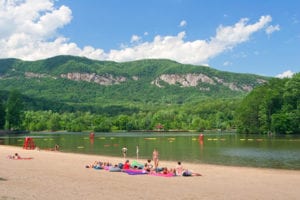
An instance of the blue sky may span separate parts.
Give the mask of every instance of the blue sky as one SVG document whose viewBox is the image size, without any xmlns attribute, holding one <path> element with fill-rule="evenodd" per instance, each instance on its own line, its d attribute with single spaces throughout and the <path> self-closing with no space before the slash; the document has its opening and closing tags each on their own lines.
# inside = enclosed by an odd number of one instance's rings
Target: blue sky
<svg viewBox="0 0 300 200">
<path fill-rule="evenodd" d="M 300 1 L 290 0 L 201 0 L 74 0 L 6 0 L 0 2 L 0 58 L 18 58 L 26 60 L 35 60 L 65 54 L 81 56 L 99 60 L 113 60 L 119 62 L 149 58 L 165 58 L 174 60 L 181 63 L 209 66 L 219 70 L 242 73 L 251 73 L 269 76 L 276 76 L 280 75 L 289 76 L 293 73 L 300 72 L 300 31 Z"/>
</svg>

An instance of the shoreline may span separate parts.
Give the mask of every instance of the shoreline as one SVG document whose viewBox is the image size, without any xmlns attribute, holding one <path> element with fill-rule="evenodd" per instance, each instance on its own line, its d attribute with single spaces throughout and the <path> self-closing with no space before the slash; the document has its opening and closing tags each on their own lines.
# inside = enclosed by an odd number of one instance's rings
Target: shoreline
<svg viewBox="0 0 300 200">
<path fill-rule="evenodd" d="M 299 198 L 298 186 L 300 183 L 300 171 L 284 169 L 260 168 L 188 163 L 183 162 L 183 166 L 195 172 L 202 174 L 202 176 L 192 177 L 172 177 L 168 178 L 145 175 L 137 175 L 133 176 L 120 172 L 110 172 L 103 170 L 97 170 L 84 168 L 88 164 L 92 164 L 95 160 L 114 163 L 124 162 L 123 158 L 95 155 L 60 152 L 41 150 L 25 150 L 20 147 L 4 145 L 0 145 L 0 199 L 40 199 L 49 200 L 54 198 L 61 199 L 97 199 L 101 198 L 120 199 L 173 199 L 271 199 L 275 200 L 284 199 L 295 200 Z M 11 160 L 6 157 L 18 152 L 21 157 L 30 157 L 34 158 L 30 160 Z M 175 167 L 176 163 L 162 160 L 158 166 Z M 140 159 L 141 164 L 146 161 Z"/>
<path fill-rule="evenodd" d="M 209 163 L 193 162 L 182 160 L 160 160 L 160 162 L 164 162 L 176 164 L 179 161 L 183 162 L 187 164 L 198 165 L 206 165 L 219 166 L 230 167 L 247 168 L 251 168 L 276 170 L 282 170 L 295 171 L 299 171 L 300 173 L 300 168 L 285 168 L 267 167 L 263 167 L 247 165 L 229 165 L 231 164 L 225 165 L 227 164 Z M 65 151 L 61 150 L 63 151 L 57 151 L 61 153 L 80 155 L 94 156 L 98 156 L 105 157 L 115 159 L 122 158 L 119 156 L 105 155 L 89 153 L 77 153 L 69 151 Z M 4 146 L 20 148 L 22 149 L 22 147 L 21 146 L 17 146 L 4 144 L 0 144 L 0 145 Z M 136 160 L 136 158 L 134 157 L 127 156 L 127 159 L 134 160 Z M 149 157 L 145 158 L 145 157 L 138 160 L 142 160 L 144 163 L 148 158 L 149 160 Z M 39 149 L 42 151 L 51 151 L 51 148 L 47 149 Z"/>
</svg>

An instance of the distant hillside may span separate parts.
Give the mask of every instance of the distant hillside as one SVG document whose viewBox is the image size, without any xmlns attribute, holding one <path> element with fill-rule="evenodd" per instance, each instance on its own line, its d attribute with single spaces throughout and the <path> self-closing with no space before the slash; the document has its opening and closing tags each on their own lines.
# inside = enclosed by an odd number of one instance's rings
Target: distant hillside
<svg viewBox="0 0 300 200">
<path fill-rule="evenodd" d="M 219 71 L 209 67 L 181 64 L 174 61 L 162 59 L 154 59 L 120 63 L 107 61 L 97 61 L 81 57 L 67 56 L 56 56 L 56 57 L 35 61 L 24 61 L 16 59 L 0 59 L 0 90 L 4 93 L 13 89 L 18 89 L 28 99 L 28 102 L 37 102 L 32 107 L 38 108 L 43 107 L 48 109 L 54 106 L 55 109 L 65 107 L 69 109 L 83 108 L 89 110 L 97 109 L 109 106 L 111 107 L 123 105 L 129 106 L 148 105 L 159 105 L 182 104 L 190 102 L 195 102 L 205 98 L 233 98 L 243 96 L 257 86 L 269 80 L 271 78 L 250 74 L 244 74 Z M 39 105 L 38 101 L 51 105 Z"/>
</svg>

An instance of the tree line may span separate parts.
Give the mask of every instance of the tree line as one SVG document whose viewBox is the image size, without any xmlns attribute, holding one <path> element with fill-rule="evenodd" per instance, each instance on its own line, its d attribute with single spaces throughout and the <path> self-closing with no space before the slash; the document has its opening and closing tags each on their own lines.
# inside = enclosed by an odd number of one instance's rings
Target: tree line
<svg viewBox="0 0 300 200">
<path fill-rule="evenodd" d="M 118 130 L 125 130 L 129 131 L 140 130 L 188 130 L 201 131 L 209 129 L 214 129 L 229 130 L 236 129 L 241 133 L 264 133 L 295 134 L 300 133 L 300 99 L 300 74 L 298 73 L 291 78 L 281 79 L 275 78 L 251 91 L 247 96 L 241 99 L 208 99 L 197 102 L 180 105 L 171 105 L 158 108 L 154 106 L 147 109 L 136 109 L 136 112 L 130 113 L 118 112 L 118 107 L 114 107 L 118 115 L 108 115 L 105 111 L 104 113 L 98 112 L 93 113 L 81 111 L 69 112 L 58 112 L 50 110 L 24 110 L 24 106 L 19 92 L 15 91 L 11 92 L 6 102 L 0 102 L 0 128 L 12 130 L 45 131 L 60 131 L 79 132 L 84 131 L 107 132 Z"/>
<path fill-rule="evenodd" d="M 162 109 L 157 111 L 142 111 L 130 115 L 122 114 L 114 116 L 95 114 L 88 112 L 72 112 L 74 113 L 65 112 L 60 114 L 52 111 L 24 111 L 24 119 L 21 126 L 27 130 L 34 131 L 40 131 L 45 130 L 54 131 L 63 130 L 71 132 L 91 131 L 100 132 L 107 132 L 121 130 L 133 131 L 136 130 L 191 130 L 202 131 L 206 129 L 230 129 L 234 123 L 232 122 L 233 118 L 232 113 L 227 113 L 227 111 L 222 112 L 218 111 L 203 111 L 202 116 L 196 112 L 190 114 L 186 112 L 186 108 L 175 108 Z"/>
</svg>

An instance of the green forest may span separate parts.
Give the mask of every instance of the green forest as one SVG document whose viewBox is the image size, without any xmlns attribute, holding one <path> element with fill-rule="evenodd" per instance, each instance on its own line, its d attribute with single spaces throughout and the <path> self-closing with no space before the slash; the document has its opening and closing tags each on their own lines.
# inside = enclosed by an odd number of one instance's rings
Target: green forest
<svg viewBox="0 0 300 200">
<path fill-rule="evenodd" d="M 83 57 L 67 56 L 57 56 L 43 60 L 33 61 L 25 61 L 17 59 L 0 59 L 0 129 L 13 130 L 44 131 L 67 131 L 72 132 L 91 131 L 100 132 L 150 130 L 165 131 L 175 131 L 236 130 L 240 133 L 257 134 L 275 133 L 282 134 L 300 134 L 299 125 L 300 74 L 296 74 L 291 78 L 280 79 L 250 74 L 235 73 L 217 70 L 210 67 L 182 64 L 171 60 L 161 59 L 150 59 L 119 63 L 115 62 L 91 60 Z"/>
<path fill-rule="evenodd" d="M 292 78 L 278 79 L 272 79 L 267 83 L 257 87 L 244 98 L 236 112 L 236 124 L 239 132 L 246 133 L 266 133 L 270 132 L 284 134 L 300 134 L 300 73 L 296 73 Z"/>
<path fill-rule="evenodd" d="M 278 134 L 300 134 L 300 72 L 291 78 L 280 79 L 276 78 L 272 79 L 266 83 L 259 86 L 254 89 L 244 97 L 238 98 L 228 98 L 224 99 L 220 98 L 208 98 L 195 102 L 165 106 L 160 105 L 156 106 L 152 105 L 137 106 L 131 105 L 127 107 L 124 106 L 104 107 L 97 112 L 85 112 L 81 110 L 71 112 L 67 111 L 63 112 L 57 112 L 50 110 L 27 110 L 25 105 L 29 103 L 28 98 L 19 91 L 14 90 L 5 96 L 2 91 L 2 101 L 0 105 L 0 124 L 2 129 L 37 131 L 64 131 L 77 132 L 86 131 L 105 132 L 125 130 L 130 131 L 140 130 L 183 131 L 228 130 L 236 130 L 240 133 L 255 134 L 266 134 L 271 132 Z M 110 109 L 114 109 L 113 115 Z"/>
</svg>

